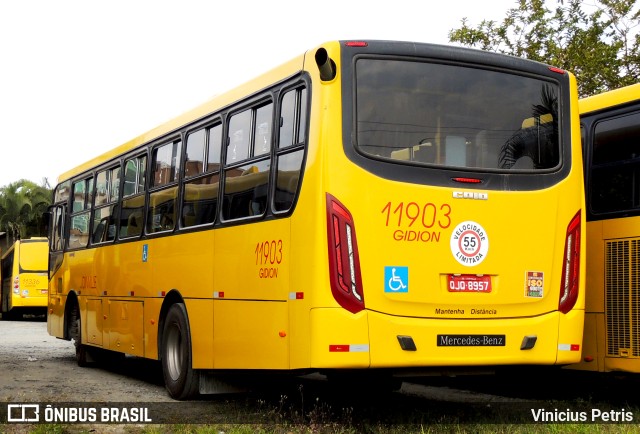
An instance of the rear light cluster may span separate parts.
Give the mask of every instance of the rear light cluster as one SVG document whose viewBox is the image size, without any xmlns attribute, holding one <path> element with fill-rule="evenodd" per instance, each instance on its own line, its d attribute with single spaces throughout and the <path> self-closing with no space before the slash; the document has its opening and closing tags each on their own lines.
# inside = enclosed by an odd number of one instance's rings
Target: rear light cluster
<svg viewBox="0 0 640 434">
<path fill-rule="evenodd" d="M 14 278 L 13 287 L 13 294 L 17 294 L 16 295 L 20 293 L 20 281 L 19 276 L 17 276 Z"/>
<path fill-rule="evenodd" d="M 327 193 L 327 228 L 330 275 L 330 282 L 332 293 L 336 301 L 345 309 L 355 314 L 364 309 L 364 299 L 355 228 L 351 213 L 336 198 Z"/>
<path fill-rule="evenodd" d="M 558 308 L 562 313 L 567 313 L 575 306 L 579 291 L 580 259 L 581 217 L 580 210 L 570 222 L 567 229 L 563 261 L 563 266 L 560 296 Z"/>
</svg>

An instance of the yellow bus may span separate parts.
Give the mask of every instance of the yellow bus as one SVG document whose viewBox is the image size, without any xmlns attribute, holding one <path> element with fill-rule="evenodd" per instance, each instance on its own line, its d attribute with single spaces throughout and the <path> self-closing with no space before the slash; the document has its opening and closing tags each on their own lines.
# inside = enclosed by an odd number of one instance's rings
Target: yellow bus
<svg viewBox="0 0 640 434">
<path fill-rule="evenodd" d="M 619 371 L 640 372 L 640 264 L 638 255 L 640 251 L 640 92 L 640 83 L 579 100 L 582 127 L 587 201 L 587 215 L 586 232 L 588 247 L 586 267 L 586 307 L 582 363 L 571 368 L 602 372 Z"/>
<path fill-rule="evenodd" d="M 48 252 L 48 238 L 38 237 L 16 241 L 7 251 L 3 253 L 0 262 L 0 273 L 2 277 L 2 283 L 0 291 L 1 309 L 2 319 L 10 319 L 19 318 L 26 314 L 36 314 L 41 315 L 46 314 L 48 302 L 48 280 L 47 276 Z"/>
<path fill-rule="evenodd" d="M 409 373 L 510 365 L 562 365 L 579 361 L 584 320 L 583 179 L 575 80 L 571 73 L 534 62 L 468 49 L 419 43 L 380 41 L 333 41 L 319 46 L 249 82 L 62 175 L 55 190 L 50 229 L 51 258 L 48 328 L 50 335 L 75 341 L 79 364 L 87 363 L 97 348 L 161 360 L 168 393 L 178 399 L 216 391 L 216 373 L 254 370 L 335 375 L 368 374 L 381 380 Z"/>
</svg>

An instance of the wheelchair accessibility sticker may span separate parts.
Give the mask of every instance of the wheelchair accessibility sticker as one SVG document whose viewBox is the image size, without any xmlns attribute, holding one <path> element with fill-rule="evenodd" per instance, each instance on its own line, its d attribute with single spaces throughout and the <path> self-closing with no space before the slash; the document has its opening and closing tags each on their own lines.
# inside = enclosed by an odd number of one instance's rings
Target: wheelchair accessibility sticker
<svg viewBox="0 0 640 434">
<path fill-rule="evenodd" d="M 384 275 L 385 283 L 385 292 L 390 293 L 408 293 L 408 267 L 404 266 L 386 266 Z"/>
</svg>

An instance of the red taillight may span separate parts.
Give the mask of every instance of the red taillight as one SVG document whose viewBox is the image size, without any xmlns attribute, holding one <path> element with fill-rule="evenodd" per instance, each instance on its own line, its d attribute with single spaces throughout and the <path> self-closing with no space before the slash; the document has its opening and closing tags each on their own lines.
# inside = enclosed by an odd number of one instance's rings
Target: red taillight
<svg viewBox="0 0 640 434">
<path fill-rule="evenodd" d="M 349 41 L 345 43 L 346 46 L 353 47 L 367 47 L 368 45 L 368 43 L 364 41 Z"/>
<path fill-rule="evenodd" d="M 580 258 L 581 218 L 580 210 L 574 217 L 568 225 L 565 244 L 560 295 L 558 309 L 563 313 L 567 313 L 575 306 L 579 291 Z"/>
<path fill-rule="evenodd" d="M 333 296 L 340 305 L 352 313 L 356 313 L 364 309 L 364 301 L 355 228 L 351 213 L 336 198 L 327 193 L 327 228 L 330 275 L 330 283 Z"/>
<path fill-rule="evenodd" d="M 452 178 L 453 181 L 463 183 L 468 183 L 475 184 L 482 183 L 482 180 L 480 179 L 474 178 L 458 177 L 454 177 L 456 178 Z"/>
<path fill-rule="evenodd" d="M 560 68 L 554 67 L 549 67 L 548 69 L 553 72 L 561 74 L 565 74 L 566 71 Z"/>
</svg>

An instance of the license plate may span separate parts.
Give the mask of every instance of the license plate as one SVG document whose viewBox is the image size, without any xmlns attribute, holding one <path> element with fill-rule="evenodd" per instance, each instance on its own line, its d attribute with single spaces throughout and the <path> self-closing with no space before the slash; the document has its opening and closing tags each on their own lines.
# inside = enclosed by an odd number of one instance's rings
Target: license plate
<svg viewBox="0 0 640 434">
<path fill-rule="evenodd" d="M 447 275 L 448 291 L 451 292 L 467 292 L 488 293 L 492 291 L 491 279 L 490 275 L 459 274 L 458 274 Z"/>
<path fill-rule="evenodd" d="M 442 347 L 463 347 L 496 346 L 506 346 L 506 335 L 437 335 L 437 346 Z"/>
</svg>

